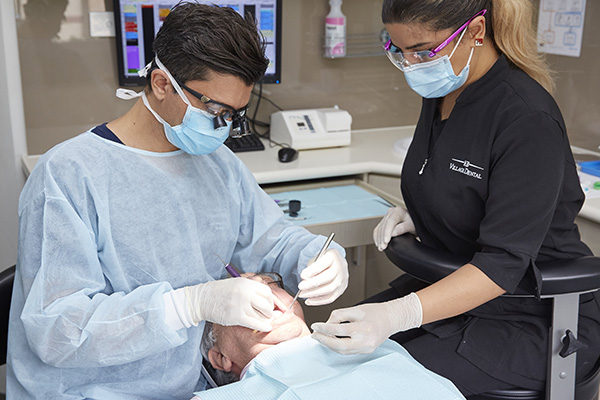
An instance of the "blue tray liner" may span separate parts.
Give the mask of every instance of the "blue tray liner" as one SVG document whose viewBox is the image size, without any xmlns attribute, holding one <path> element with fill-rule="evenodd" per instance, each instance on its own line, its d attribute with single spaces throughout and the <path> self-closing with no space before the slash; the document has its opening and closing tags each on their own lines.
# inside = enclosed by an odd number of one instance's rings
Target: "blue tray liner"
<svg viewBox="0 0 600 400">
<path fill-rule="evenodd" d="M 356 185 L 347 185 L 343 186 L 329 187 L 315 189 L 292 191 L 270 194 L 273 199 L 285 202 L 292 200 L 301 200 L 301 211 L 298 213 L 298 217 L 307 219 L 291 220 L 298 225 L 307 225 L 327 223 L 373 217 L 382 217 L 392 205 L 382 198 Z M 281 209 L 287 209 L 286 205 Z"/>
</svg>

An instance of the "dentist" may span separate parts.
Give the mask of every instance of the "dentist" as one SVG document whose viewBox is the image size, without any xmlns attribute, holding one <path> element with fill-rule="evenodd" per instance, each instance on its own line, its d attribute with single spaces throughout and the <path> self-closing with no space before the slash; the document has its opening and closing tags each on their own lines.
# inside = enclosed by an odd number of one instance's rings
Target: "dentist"
<svg viewBox="0 0 600 400">
<path fill-rule="evenodd" d="M 7 396 L 13 399 L 188 399 L 191 393 L 207 387 L 201 372 L 200 344 L 205 320 L 224 325 L 239 325 L 260 331 L 271 331 L 274 297 L 268 286 L 245 278 L 221 279 L 226 275 L 220 257 L 236 265 L 250 266 L 245 272 L 277 271 L 291 283 L 290 291 L 300 287 L 308 305 L 326 304 L 336 299 L 347 287 L 348 273 L 343 249 L 335 243 L 325 255 L 307 267 L 326 240 L 288 222 L 277 205 L 258 185 L 244 164 L 223 144 L 233 125 L 241 128 L 252 87 L 262 77 L 269 63 L 264 54 L 264 42 L 251 18 L 245 19 L 232 9 L 183 1 L 171 10 L 153 43 L 156 59 L 145 72 L 148 84 L 128 113 L 56 146 L 40 159 L 24 187 L 19 204 L 20 227 L 18 260 L 11 308 L 8 345 Z M 120 91 L 121 96 L 137 99 L 138 93 Z"/>
</svg>

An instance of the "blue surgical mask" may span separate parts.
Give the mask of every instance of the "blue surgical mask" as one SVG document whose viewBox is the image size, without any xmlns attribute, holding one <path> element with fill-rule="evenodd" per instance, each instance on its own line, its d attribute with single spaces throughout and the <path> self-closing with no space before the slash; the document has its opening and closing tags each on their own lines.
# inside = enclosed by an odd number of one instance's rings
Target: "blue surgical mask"
<svg viewBox="0 0 600 400">
<path fill-rule="evenodd" d="M 144 104 L 157 120 L 162 123 L 167 140 L 176 147 L 189 154 L 196 155 L 210 154 L 215 151 L 222 145 L 229 135 L 231 125 L 231 121 L 226 121 L 227 126 L 215 129 L 213 121 L 214 116 L 203 110 L 194 107 L 188 104 L 187 109 L 182 121 L 180 125 L 172 126 L 162 119 L 151 107 L 144 92 L 142 98 Z"/>
<path fill-rule="evenodd" d="M 175 89 L 183 101 L 188 105 L 182 121 L 179 125 L 171 126 L 152 109 L 144 92 L 142 98 L 144 104 L 148 109 L 163 126 L 167 140 L 176 147 L 189 154 L 196 155 L 210 154 L 216 150 L 222 145 L 229 135 L 231 125 L 231 121 L 226 121 L 226 126 L 220 127 L 215 129 L 213 120 L 215 116 L 201 109 L 192 106 L 180 86 L 160 60 L 156 56 L 155 60 L 158 67 L 166 73 Z"/>
<path fill-rule="evenodd" d="M 461 87 L 466 81 L 468 77 L 471 59 L 473 54 L 474 48 L 472 48 L 467 64 L 463 70 L 457 76 L 454 72 L 450 59 L 456 50 L 462 38 L 462 34 L 450 56 L 446 55 L 435 60 L 413 65 L 404 69 L 405 78 L 409 86 L 417 93 L 425 98 L 440 98 L 445 96 Z"/>
<path fill-rule="evenodd" d="M 215 128 L 214 120 L 215 116 L 201 109 L 192 106 L 180 86 L 159 59 L 155 57 L 156 65 L 166 73 L 177 93 L 186 104 L 187 108 L 182 121 L 179 125 L 173 126 L 169 124 L 152 109 L 146 96 L 144 91 L 137 93 L 127 89 L 117 89 L 117 97 L 127 100 L 139 97 L 141 97 L 144 105 L 163 126 L 166 138 L 171 144 L 189 154 L 196 155 L 200 155 L 209 154 L 215 151 L 222 145 L 229 135 L 232 123 L 231 121 L 226 121 L 226 126 Z M 144 69 L 139 72 L 139 76 L 146 76 L 150 68 L 150 63 Z"/>
</svg>

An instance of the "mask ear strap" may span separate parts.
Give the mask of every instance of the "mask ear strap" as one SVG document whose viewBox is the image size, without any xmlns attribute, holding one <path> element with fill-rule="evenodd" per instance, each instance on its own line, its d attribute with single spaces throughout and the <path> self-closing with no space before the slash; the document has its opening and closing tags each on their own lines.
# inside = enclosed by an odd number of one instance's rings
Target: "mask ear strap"
<svg viewBox="0 0 600 400">
<path fill-rule="evenodd" d="M 468 60 L 467 65 L 470 65 L 471 60 L 474 53 L 474 49 L 475 49 L 473 46 Z"/>
<path fill-rule="evenodd" d="M 451 59 L 462 39 L 466 32 L 468 28 L 468 27 L 464 29 L 456 45 L 451 53 L 449 57 L 449 59 Z"/>
</svg>

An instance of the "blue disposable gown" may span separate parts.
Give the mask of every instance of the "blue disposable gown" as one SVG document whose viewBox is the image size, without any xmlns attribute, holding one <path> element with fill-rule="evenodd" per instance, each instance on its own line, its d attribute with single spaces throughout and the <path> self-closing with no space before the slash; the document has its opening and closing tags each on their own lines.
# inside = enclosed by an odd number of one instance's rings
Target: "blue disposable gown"
<svg viewBox="0 0 600 400">
<path fill-rule="evenodd" d="M 20 231 L 18 258 L 10 320 L 7 383 L 8 397 L 14 399 L 190 399 L 192 392 L 204 389 L 199 348 L 203 325 L 176 331 L 165 324 L 163 292 L 224 277 L 226 272 L 218 256 L 246 271 L 278 271 L 292 290 L 296 290 L 300 272 L 319 250 L 325 239 L 288 222 L 274 201 L 260 189 L 250 172 L 230 150 L 223 146 L 210 155 L 192 156 L 181 151 L 155 153 L 127 147 L 87 132 L 55 147 L 40 159 L 24 187 L 19 203 Z"/>
</svg>

